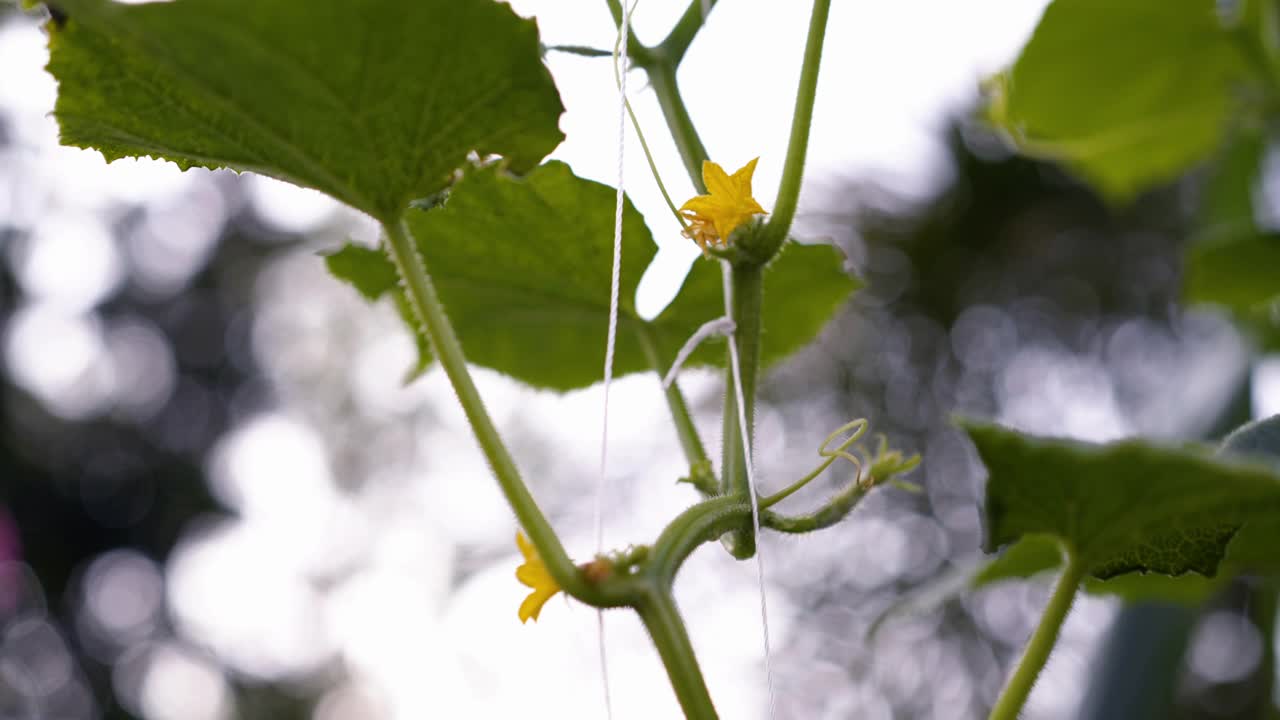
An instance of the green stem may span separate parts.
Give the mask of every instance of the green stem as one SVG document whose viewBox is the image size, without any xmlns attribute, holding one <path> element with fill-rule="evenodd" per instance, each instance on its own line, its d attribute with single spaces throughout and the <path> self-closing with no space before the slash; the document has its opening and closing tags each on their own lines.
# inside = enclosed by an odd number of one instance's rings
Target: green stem
<svg viewBox="0 0 1280 720">
<path fill-rule="evenodd" d="M 527 488 L 488 413 L 469 373 L 461 347 L 437 294 L 424 262 L 417 250 L 407 226 L 402 220 L 383 224 L 388 240 L 388 254 L 398 270 L 409 302 L 429 339 L 434 353 L 449 379 L 479 444 L 510 506 L 556 582 L 569 594 L 589 604 L 598 606 L 619 604 L 624 598 L 613 597 L 599 586 L 588 583 L 568 556 L 555 532 Z"/>
<path fill-rule="evenodd" d="M 664 391 L 668 406 L 684 453 L 690 465 L 694 466 L 708 461 L 708 457 L 691 416 L 686 401 L 677 381 L 673 381 Z M 670 364 L 662 357 L 652 332 L 647 324 L 637 323 L 637 334 L 642 348 L 651 366 L 657 374 L 660 380 L 670 368 Z"/>
<path fill-rule="evenodd" d="M 725 532 L 751 519 L 751 509 L 749 501 L 745 498 L 719 496 L 698 503 L 686 509 L 664 529 L 652 546 L 650 553 L 650 568 L 660 582 L 670 586 L 682 564 L 693 551 L 703 544 L 717 538 Z"/>
<path fill-rule="evenodd" d="M 544 50 L 595 58 L 604 57 L 610 57 L 614 54 L 610 51 L 587 46 L 575 45 L 555 45 L 551 46 L 545 46 Z"/>
<path fill-rule="evenodd" d="M 732 317 L 736 326 L 732 340 L 737 346 L 745 411 L 747 437 L 753 437 L 754 408 L 761 344 L 761 313 L 763 301 L 763 268 L 757 265 L 735 265 L 732 269 Z M 747 448 L 743 446 L 731 358 L 727 357 L 725 373 L 726 395 L 724 406 L 722 433 L 722 493 L 746 499 L 751 491 L 747 475 L 746 456 Z M 740 529 L 726 537 L 726 545 L 734 556 L 740 558 L 751 557 L 755 551 L 755 539 L 749 529 Z"/>
<path fill-rule="evenodd" d="M 692 0 L 689 6 L 668 35 L 657 47 L 660 54 L 664 61 L 673 67 L 678 67 L 691 43 L 704 23 L 703 10 L 703 0 Z M 711 0 L 707 4 L 712 7 L 716 4 L 716 0 Z"/>
<path fill-rule="evenodd" d="M 702 164 L 708 158 L 708 154 L 693 124 L 687 109 L 679 92 L 674 66 L 661 62 L 646 68 L 647 74 L 658 100 L 668 127 L 674 139 L 692 183 L 698 193 L 707 193 L 702 178 Z"/>
<path fill-rule="evenodd" d="M 765 229 L 766 234 L 780 246 L 790 230 L 795 215 L 806 156 L 822 51 L 829 12 L 830 0 L 814 0 L 801 74 L 794 110 L 789 143 L 778 193 L 773 210 Z"/>
<path fill-rule="evenodd" d="M 1084 564 L 1078 559 L 1074 550 L 1066 548 L 1066 566 L 1054 589 L 1037 628 L 1031 638 L 1019 664 L 992 710 L 988 720 L 1016 720 L 1025 704 L 1040 673 L 1048 660 L 1086 571 Z"/>
<path fill-rule="evenodd" d="M 654 644 L 667 671 L 670 682 L 686 718 L 690 720 L 716 720 L 718 716 L 711 699 L 683 622 L 668 586 L 664 585 L 656 588 L 645 595 L 636 608 Z"/>
<path fill-rule="evenodd" d="M 634 65 L 644 68 L 648 68 L 654 65 L 656 61 L 653 50 L 640 42 L 633 29 L 629 27 L 628 38 L 628 55 Z M 623 9 L 619 0 L 605 0 L 617 27 L 621 27 Z"/>
<path fill-rule="evenodd" d="M 761 515 L 761 526 L 783 533 L 792 534 L 805 534 L 830 527 L 847 517 L 873 486 L 869 484 L 854 481 L 834 495 L 817 510 L 803 515 L 788 516 L 768 510 L 763 511 Z"/>
</svg>

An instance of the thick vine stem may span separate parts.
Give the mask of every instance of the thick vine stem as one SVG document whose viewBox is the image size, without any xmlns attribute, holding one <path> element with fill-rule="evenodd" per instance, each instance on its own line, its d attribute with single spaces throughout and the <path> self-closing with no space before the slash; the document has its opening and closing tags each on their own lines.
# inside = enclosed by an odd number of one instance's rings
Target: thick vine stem
<svg viewBox="0 0 1280 720">
<path fill-rule="evenodd" d="M 702 164 L 709 156 L 696 130 L 678 89 L 675 67 L 661 62 L 646 68 L 647 75 L 658 99 L 659 104 L 690 178 L 697 192 L 704 195 L 707 191 L 702 179 Z"/>
<path fill-rule="evenodd" d="M 988 720 L 1017 720 L 1027 700 L 1038 677 L 1048 660 L 1086 572 L 1086 568 L 1072 548 L 1066 548 L 1066 567 L 1056 584 L 1039 623 L 1014 673 L 1002 692 L 991 712 Z"/>
<path fill-rule="evenodd" d="M 718 716 L 696 659 L 692 645 L 668 585 L 662 585 L 645 594 L 637 605 L 636 609 L 652 640 L 668 673 L 669 680 L 686 718 L 690 720 L 718 720 Z"/>
<path fill-rule="evenodd" d="M 553 578 L 570 595 L 589 605 L 604 607 L 626 604 L 632 593 L 625 585 L 605 585 L 589 583 L 569 557 L 555 532 L 527 488 L 488 413 L 470 375 L 460 344 L 436 292 L 424 261 L 419 254 L 406 224 L 400 219 L 383 224 L 387 239 L 387 252 L 398 271 L 409 302 L 453 388 L 479 444 L 510 506 Z"/>
<path fill-rule="evenodd" d="M 732 318 L 736 325 L 736 330 L 730 341 L 737 344 L 748 437 L 753 437 L 754 409 L 761 345 L 761 313 L 763 301 L 763 267 L 741 264 L 732 266 Z M 726 357 L 725 381 L 727 390 L 724 406 L 722 444 L 722 472 L 721 487 L 724 494 L 748 498 L 751 491 L 747 473 L 747 449 L 743 445 L 734 386 L 732 362 Z M 725 537 L 725 544 L 733 556 L 742 559 L 751 557 L 755 551 L 755 537 L 750 527 L 737 530 Z"/>
<path fill-rule="evenodd" d="M 712 540 L 750 520 L 751 510 L 749 499 L 743 497 L 721 496 L 700 502 L 686 509 L 664 529 L 652 546 L 649 563 L 655 576 L 659 581 L 668 585 L 673 581 L 680 567 L 690 554 L 701 545 Z"/>
</svg>

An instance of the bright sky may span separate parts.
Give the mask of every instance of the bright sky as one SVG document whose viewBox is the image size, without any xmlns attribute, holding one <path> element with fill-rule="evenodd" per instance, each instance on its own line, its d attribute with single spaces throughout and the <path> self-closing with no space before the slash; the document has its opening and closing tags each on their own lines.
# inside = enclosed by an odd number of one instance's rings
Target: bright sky
<svg viewBox="0 0 1280 720">
<path fill-rule="evenodd" d="M 937 132 L 947 114 L 972 104 L 980 79 L 1003 68 L 1023 42 L 1046 3 L 1005 0 L 977 3 L 924 0 L 890 3 L 848 0 L 832 3 L 806 171 L 808 198 L 837 178 L 868 177 L 908 192 L 921 192 L 945 180 L 948 170 Z M 770 209 L 780 180 L 808 22 L 808 3 L 767 0 L 727 0 L 718 4 L 685 58 L 679 78 L 687 105 L 713 160 L 732 170 L 759 155 L 754 194 Z M 567 110 L 560 124 L 568 138 L 552 156 L 567 161 L 580 176 L 616 185 L 618 113 L 609 59 L 593 59 L 552 53 L 548 58 Z M 627 147 L 625 190 L 644 214 L 661 249 L 653 273 L 640 287 L 640 312 L 655 315 L 674 293 L 697 252 L 679 233 L 657 190 L 637 143 L 631 138 Z M 611 49 L 616 32 L 604 2 L 568 3 L 557 0 L 516 0 L 511 4 L 522 14 L 537 16 L 545 44 L 582 44 Z M 672 196 L 678 204 L 694 194 L 654 97 L 639 71 L 631 75 L 629 94 Z M 638 37 L 647 44 L 658 43 L 687 5 L 683 0 L 642 0 L 632 18 Z M 803 221 L 806 195 L 802 194 L 799 212 Z"/>
</svg>

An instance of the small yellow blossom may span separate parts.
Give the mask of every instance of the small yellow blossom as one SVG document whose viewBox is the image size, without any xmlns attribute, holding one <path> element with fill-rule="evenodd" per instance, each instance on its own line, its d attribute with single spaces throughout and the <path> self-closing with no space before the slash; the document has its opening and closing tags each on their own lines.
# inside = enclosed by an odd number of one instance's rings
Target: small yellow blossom
<svg viewBox="0 0 1280 720">
<path fill-rule="evenodd" d="M 536 622 L 543 605 L 561 589 L 549 572 L 536 550 L 524 534 L 518 532 L 516 538 L 517 544 L 526 561 L 516 569 L 516 579 L 533 590 L 520 605 L 518 614 L 522 624 L 532 619 Z"/>
<path fill-rule="evenodd" d="M 698 243 L 705 253 L 708 245 L 724 245 L 732 232 L 755 215 L 766 212 L 752 196 L 752 177 L 759 158 L 755 158 L 730 176 L 721 166 L 708 160 L 703 163 L 703 180 L 709 194 L 696 196 L 688 201 L 680 208 L 680 212 L 690 222 L 683 234 Z"/>
</svg>

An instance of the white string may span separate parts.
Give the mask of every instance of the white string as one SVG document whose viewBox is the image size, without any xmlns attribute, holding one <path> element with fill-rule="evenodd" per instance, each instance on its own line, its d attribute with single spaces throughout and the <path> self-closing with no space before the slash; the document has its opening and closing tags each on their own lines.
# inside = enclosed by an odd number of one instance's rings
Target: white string
<svg viewBox="0 0 1280 720">
<path fill-rule="evenodd" d="M 679 371 L 688 358 L 705 339 L 714 335 L 732 335 L 736 325 L 731 318 L 722 316 L 705 323 L 691 336 L 681 348 L 667 373 L 662 380 L 664 390 L 669 388 L 676 379 Z"/>
<path fill-rule="evenodd" d="M 629 21 L 634 6 L 622 14 L 619 30 L 618 49 L 614 58 L 615 70 L 620 76 L 618 88 L 619 98 L 619 118 L 617 138 L 618 164 L 609 314 L 603 375 L 603 400 L 600 469 L 594 511 L 594 521 L 597 553 L 603 552 L 603 505 L 607 481 L 608 429 L 610 386 L 612 380 L 617 327 L 622 245 L 622 227 L 624 203 L 624 169 L 626 113 L 626 81 L 627 77 Z M 608 669 L 603 609 L 597 609 L 598 648 L 603 696 L 607 718 L 613 719 Z"/>
<path fill-rule="evenodd" d="M 764 653 L 764 666 L 768 699 L 768 717 L 774 718 L 774 696 L 767 605 L 765 589 L 765 572 L 762 545 L 759 541 L 760 537 L 759 511 L 751 441 L 747 426 L 742 376 L 735 334 L 731 330 L 728 339 L 732 373 L 745 466 L 749 487 L 753 531 L 756 542 L 756 554 Z M 726 316 L 731 317 L 733 304 L 731 267 L 727 260 L 722 260 L 722 274 L 726 311 Z"/>
</svg>

